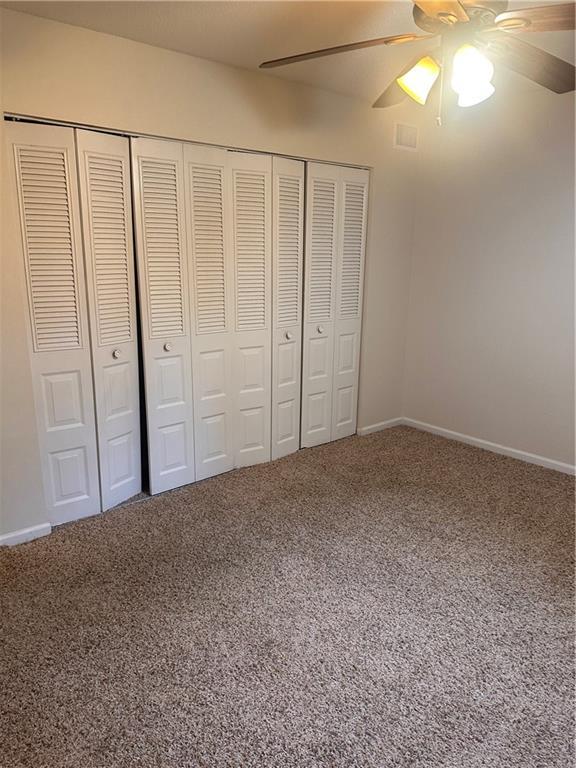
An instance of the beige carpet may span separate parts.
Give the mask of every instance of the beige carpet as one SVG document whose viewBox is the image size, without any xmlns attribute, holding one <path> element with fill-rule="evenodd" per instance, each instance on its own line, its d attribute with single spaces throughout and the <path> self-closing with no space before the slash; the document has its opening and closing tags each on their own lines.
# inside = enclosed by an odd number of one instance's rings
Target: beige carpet
<svg viewBox="0 0 576 768">
<path fill-rule="evenodd" d="M 1 694 L 0 761 L 2 768 L 449 768 L 567 768 L 572 765 L 572 618 L 573 482 L 569 477 L 406 428 L 399 428 L 306 451 L 275 463 L 239 471 L 56 530 L 50 537 L 0 553 L 2 640 L 0 655 Z"/>
</svg>

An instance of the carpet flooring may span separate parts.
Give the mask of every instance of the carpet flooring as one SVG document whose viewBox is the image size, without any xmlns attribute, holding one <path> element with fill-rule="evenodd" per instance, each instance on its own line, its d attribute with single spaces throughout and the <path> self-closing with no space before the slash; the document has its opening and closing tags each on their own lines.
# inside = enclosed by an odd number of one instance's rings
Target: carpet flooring
<svg viewBox="0 0 576 768">
<path fill-rule="evenodd" d="M 353 437 L 269 464 L 238 471 L 59 528 L 50 537 L 0 552 L 1 682 L 0 766 L 9 768 L 566 768 L 573 765 L 572 573 L 574 484 L 567 476 L 404 427 L 361 438 Z"/>
</svg>

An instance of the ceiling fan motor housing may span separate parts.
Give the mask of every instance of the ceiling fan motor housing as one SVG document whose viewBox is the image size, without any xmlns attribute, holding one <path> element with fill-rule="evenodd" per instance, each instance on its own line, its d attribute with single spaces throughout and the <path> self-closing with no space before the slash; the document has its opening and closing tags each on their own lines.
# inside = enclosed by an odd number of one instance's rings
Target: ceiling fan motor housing
<svg viewBox="0 0 576 768">
<path fill-rule="evenodd" d="M 415 4 L 413 11 L 413 17 L 416 25 L 428 33 L 441 34 L 457 25 L 461 25 L 468 28 L 473 27 L 475 31 L 492 25 L 496 16 L 506 10 L 508 6 L 508 0 L 460 0 L 470 21 L 459 21 L 455 15 L 448 13 L 438 13 L 436 17 L 428 15 Z"/>
</svg>

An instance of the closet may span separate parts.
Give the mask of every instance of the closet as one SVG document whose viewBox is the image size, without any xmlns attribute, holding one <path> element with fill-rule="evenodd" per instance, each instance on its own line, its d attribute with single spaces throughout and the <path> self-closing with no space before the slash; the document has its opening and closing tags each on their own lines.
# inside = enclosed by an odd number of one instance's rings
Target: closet
<svg viewBox="0 0 576 768">
<path fill-rule="evenodd" d="M 301 447 L 310 447 L 351 435 L 356 432 L 363 282 L 369 173 L 365 170 L 308 162 L 307 187 L 304 330 L 303 345 Z"/>
<path fill-rule="evenodd" d="M 195 404 L 196 467 L 198 480 L 234 468 L 270 460 L 271 323 L 271 157 L 214 148 L 186 145 L 184 149 L 186 184 L 186 202 L 192 272 L 190 290 L 194 307 L 193 361 Z"/>
<path fill-rule="evenodd" d="M 6 123 L 10 159 L 9 242 L 19 254 L 26 288 L 29 347 L 46 503 L 51 522 L 58 523 L 106 510 L 142 491 L 142 463 L 153 495 L 236 468 L 277 459 L 300 449 L 355 433 L 356 425 L 368 171 L 160 139 L 126 137 L 93 131 L 36 124 Z"/>
<path fill-rule="evenodd" d="M 76 136 L 87 290 L 98 445 L 100 462 L 100 482 L 102 509 L 107 510 L 141 491 L 141 470 L 138 353 L 131 204 L 129 142 L 123 137 L 78 130 Z"/>
<path fill-rule="evenodd" d="M 46 508 L 51 522 L 60 523 L 96 513 L 130 497 L 141 490 L 137 354 L 128 162 L 128 139 L 78 131 L 77 144 L 73 128 L 7 122 L 5 128 L 8 146 L 10 183 L 15 194 L 6 202 L 12 207 L 6 218 L 9 244 L 21 255 L 26 290 L 29 348 Z"/>
<path fill-rule="evenodd" d="M 195 481 L 193 402 L 190 317 L 188 294 L 188 267 L 186 252 L 183 164 L 183 147 L 180 143 L 136 138 L 132 143 L 132 162 L 134 182 L 134 206 L 145 389 L 149 481 L 152 494 Z"/>
</svg>

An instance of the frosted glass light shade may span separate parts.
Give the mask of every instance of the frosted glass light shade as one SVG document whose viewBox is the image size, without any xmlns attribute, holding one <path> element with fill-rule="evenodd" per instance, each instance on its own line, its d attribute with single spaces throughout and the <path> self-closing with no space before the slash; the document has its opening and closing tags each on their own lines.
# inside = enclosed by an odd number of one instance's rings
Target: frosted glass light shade
<svg viewBox="0 0 576 768">
<path fill-rule="evenodd" d="M 472 45 L 465 44 L 456 51 L 453 62 L 451 84 L 453 89 L 458 95 L 458 105 L 463 107 L 472 106 L 481 102 L 488 98 L 494 93 L 495 89 L 490 81 L 494 73 L 494 67 L 491 61 Z"/>
<path fill-rule="evenodd" d="M 419 104 L 424 105 L 433 86 L 440 72 L 440 68 L 437 62 L 431 56 L 426 56 L 418 61 L 417 64 L 406 73 L 397 79 L 398 85 L 413 99 Z"/>
</svg>

